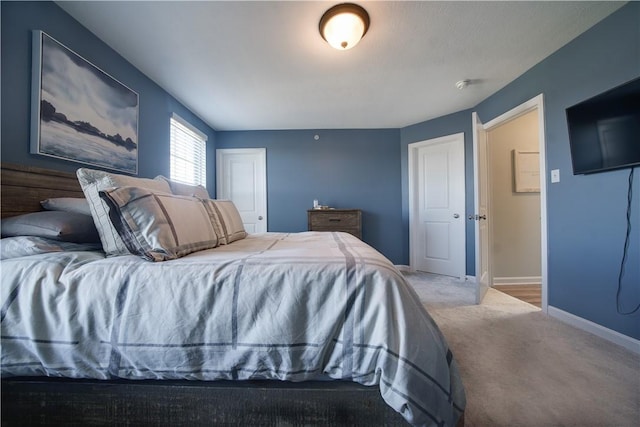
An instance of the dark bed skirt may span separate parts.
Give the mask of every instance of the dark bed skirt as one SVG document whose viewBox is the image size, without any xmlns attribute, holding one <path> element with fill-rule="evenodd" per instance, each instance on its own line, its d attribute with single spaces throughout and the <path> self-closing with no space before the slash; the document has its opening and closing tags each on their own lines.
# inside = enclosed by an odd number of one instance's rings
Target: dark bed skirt
<svg viewBox="0 0 640 427">
<path fill-rule="evenodd" d="M 292 426 L 407 426 L 406 421 L 382 400 L 379 389 L 342 381 L 293 383 L 289 382 L 259 381 L 236 382 L 224 381 L 208 382 L 186 381 L 125 381 L 76 380 L 47 378 L 8 378 L 2 380 L 2 426 L 71 425 L 83 426 L 98 425 L 133 425 L 176 426 L 187 425 Z"/>
</svg>

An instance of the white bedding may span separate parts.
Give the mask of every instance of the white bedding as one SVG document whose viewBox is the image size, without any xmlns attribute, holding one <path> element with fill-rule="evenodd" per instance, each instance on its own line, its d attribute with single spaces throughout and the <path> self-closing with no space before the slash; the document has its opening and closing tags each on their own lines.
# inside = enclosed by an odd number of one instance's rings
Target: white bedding
<svg viewBox="0 0 640 427">
<path fill-rule="evenodd" d="M 455 425 L 465 406 L 464 392 L 455 361 L 442 335 L 400 273 L 385 257 L 353 236 L 343 233 L 307 233 L 288 234 L 270 233 L 249 235 L 246 239 L 167 262 L 152 263 L 133 256 L 105 257 L 102 252 L 56 252 L 5 260 L 1 262 L 2 332 L 1 376 L 59 376 L 79 378 L 233 380 L 266 379 L 297 381 L 325 378 L 350 380 L 366 385 L 379 385 L 384 400 L 414 425 Z"/>
</svg>

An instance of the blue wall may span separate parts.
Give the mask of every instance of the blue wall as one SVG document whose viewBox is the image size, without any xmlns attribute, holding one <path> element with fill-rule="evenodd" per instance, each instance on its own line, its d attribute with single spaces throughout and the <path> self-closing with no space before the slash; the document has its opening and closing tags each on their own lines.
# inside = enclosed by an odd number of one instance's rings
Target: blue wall
<svg viewBox="0 0 640 427">
<path fill-rule="evenodd" d="M 61 9 L 54 2 L 1 2 L 1 89 L 2 93 L 1 142 L 2 161 L 69 171 L 74 171 L 83 164 L 29 154 L 31 89 L 31 30 L 42 30 L 63 44 L 139 94 L 139 117 L 138 121 L 139 161 L 138 176 L 151 177 L 161 174 L 169 176 L 169 119 L 174 111 L 208 135 L 208 170 L 213 171 L 215 167 L 215 132 L 206 124 Z M 210 190 L 215 188 L 215 174 L 210 174 L 207 185 Z"/>
<path fill-rule="evenodd" d="M 544 94 L 547 170 L 560 169 L 561 182 L 553 184 L 547 179 L 548 233 L 548 301 L 550 305 L 640 340 L 640 312 L 630 316 L 619 315 L 616 310 L 617 281 L 623 250 L 626 227 L 627 183 L 630 169 L 587 175 L 573 176 L 570 154 L 565 109 L 570 106 L 627 81 L 640 76 L 640 2 L 631 2 L 531 69 L 505 88 L 476 107 L 482 120 L 486 122 L 540 93 Z M 631 239 L 622 293 L 623 309 L 628 310 L 640 303 L 640 180 L 640 171 L 636 170 L 633 207 Z"/>
<path fill-rule="evenodd" d="M 566 108 L 613 87 L 640 76 L 640 2 L 631 2 L 538 64 L 507 86 L 472 109 L 407 127 L 401 130 L 402 162 L 403 236 L 408 236 L 408 213 L 406 144 L 413 142 L 465 131 L 467 191 L 467 211 L 473 213 L 473 191 L 468 186 L 473 182 L 471 112 L 476 111 L 485 123 L 540 94 L 544 94 L 544 109 L 547 170 L 560 169 L 561 181 L 551 185 L 547 176 L 548 242 L 548 301 L 550 305 L 626 335 L 640 339 L 640 312 L 627 316 L 618 313 L 616 309 L 617 280 L 622 257 L 626 226 L 627 184 L 630 169 L 573 177 L 565 112 Z M 630 311 L 640 302 L 640 171 L 636 169 L 632 218 L 632 232 L 621 295 L 622 311 Z M 467 227 L 467 273 L 472 275 L 475 239 Z"/>
<path fill-rule="evenodd" d="M 474 190 L 473 157 L 472 110 L 466 110 L 410 126 L 401 129 L 401 180 L 402 184 L 403 258 L 408 265 L 409 257 L 409 208 L 408 185 L 408 144 L 462 132 L 464 133 L 465 167 L 465 182 L 466 212 L 464 217 L 466 222 L 466 275 L 475 276 L 475 222 L 465 219 L 474 212 Z"/>
<path fill-rule="evenodd" d="M 403 253 L 403 235 L 400 206 L 401 202 L 400 185 L 400 156 L 398 145 L 400 131 L 396 129 L 375 129 L 371 130 L 316 130 L 217 132 L 217 148 L 267 148 L 268 230 L 292 232 L 307 230 L 307 209 L 311 208 L 315 198 L 322 204 L 338 208 L 357 208 L 363 210 L 363 240 L 372 245 L 395 263 L 406 263 Z M 317 134 L 321 138 L 316 141 L 313 136 Z"/>
</svg>

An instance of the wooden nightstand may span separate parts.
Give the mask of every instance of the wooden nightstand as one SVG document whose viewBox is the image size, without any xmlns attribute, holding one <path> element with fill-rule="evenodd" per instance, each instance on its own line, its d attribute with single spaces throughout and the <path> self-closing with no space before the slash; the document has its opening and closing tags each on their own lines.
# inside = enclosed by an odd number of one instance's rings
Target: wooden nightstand
<svg viewBox="0 0 640 427">
<path fill-rule="evenodd" d="M 308 231 L 340 231 L 350 233 L 362 240 L 362 233 L 361 210 L 357 209 L 311 209 L 307 211 L 308 213 Z"/>
</svg>

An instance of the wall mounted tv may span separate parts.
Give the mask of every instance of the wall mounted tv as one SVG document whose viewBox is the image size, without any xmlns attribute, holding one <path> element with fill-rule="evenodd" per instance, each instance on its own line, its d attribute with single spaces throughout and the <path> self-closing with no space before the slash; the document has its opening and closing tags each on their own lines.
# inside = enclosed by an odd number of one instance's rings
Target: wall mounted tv
<svg viewBox="0 0 640 427">
<path fill-rule="evenodd" d="M 566 113 L 569 131 L 570 148 L 574 175 L 593 173 L 616 169 L 632 167 L 640 165 L 640 77 L 566 109 Z"/>
</svg>

